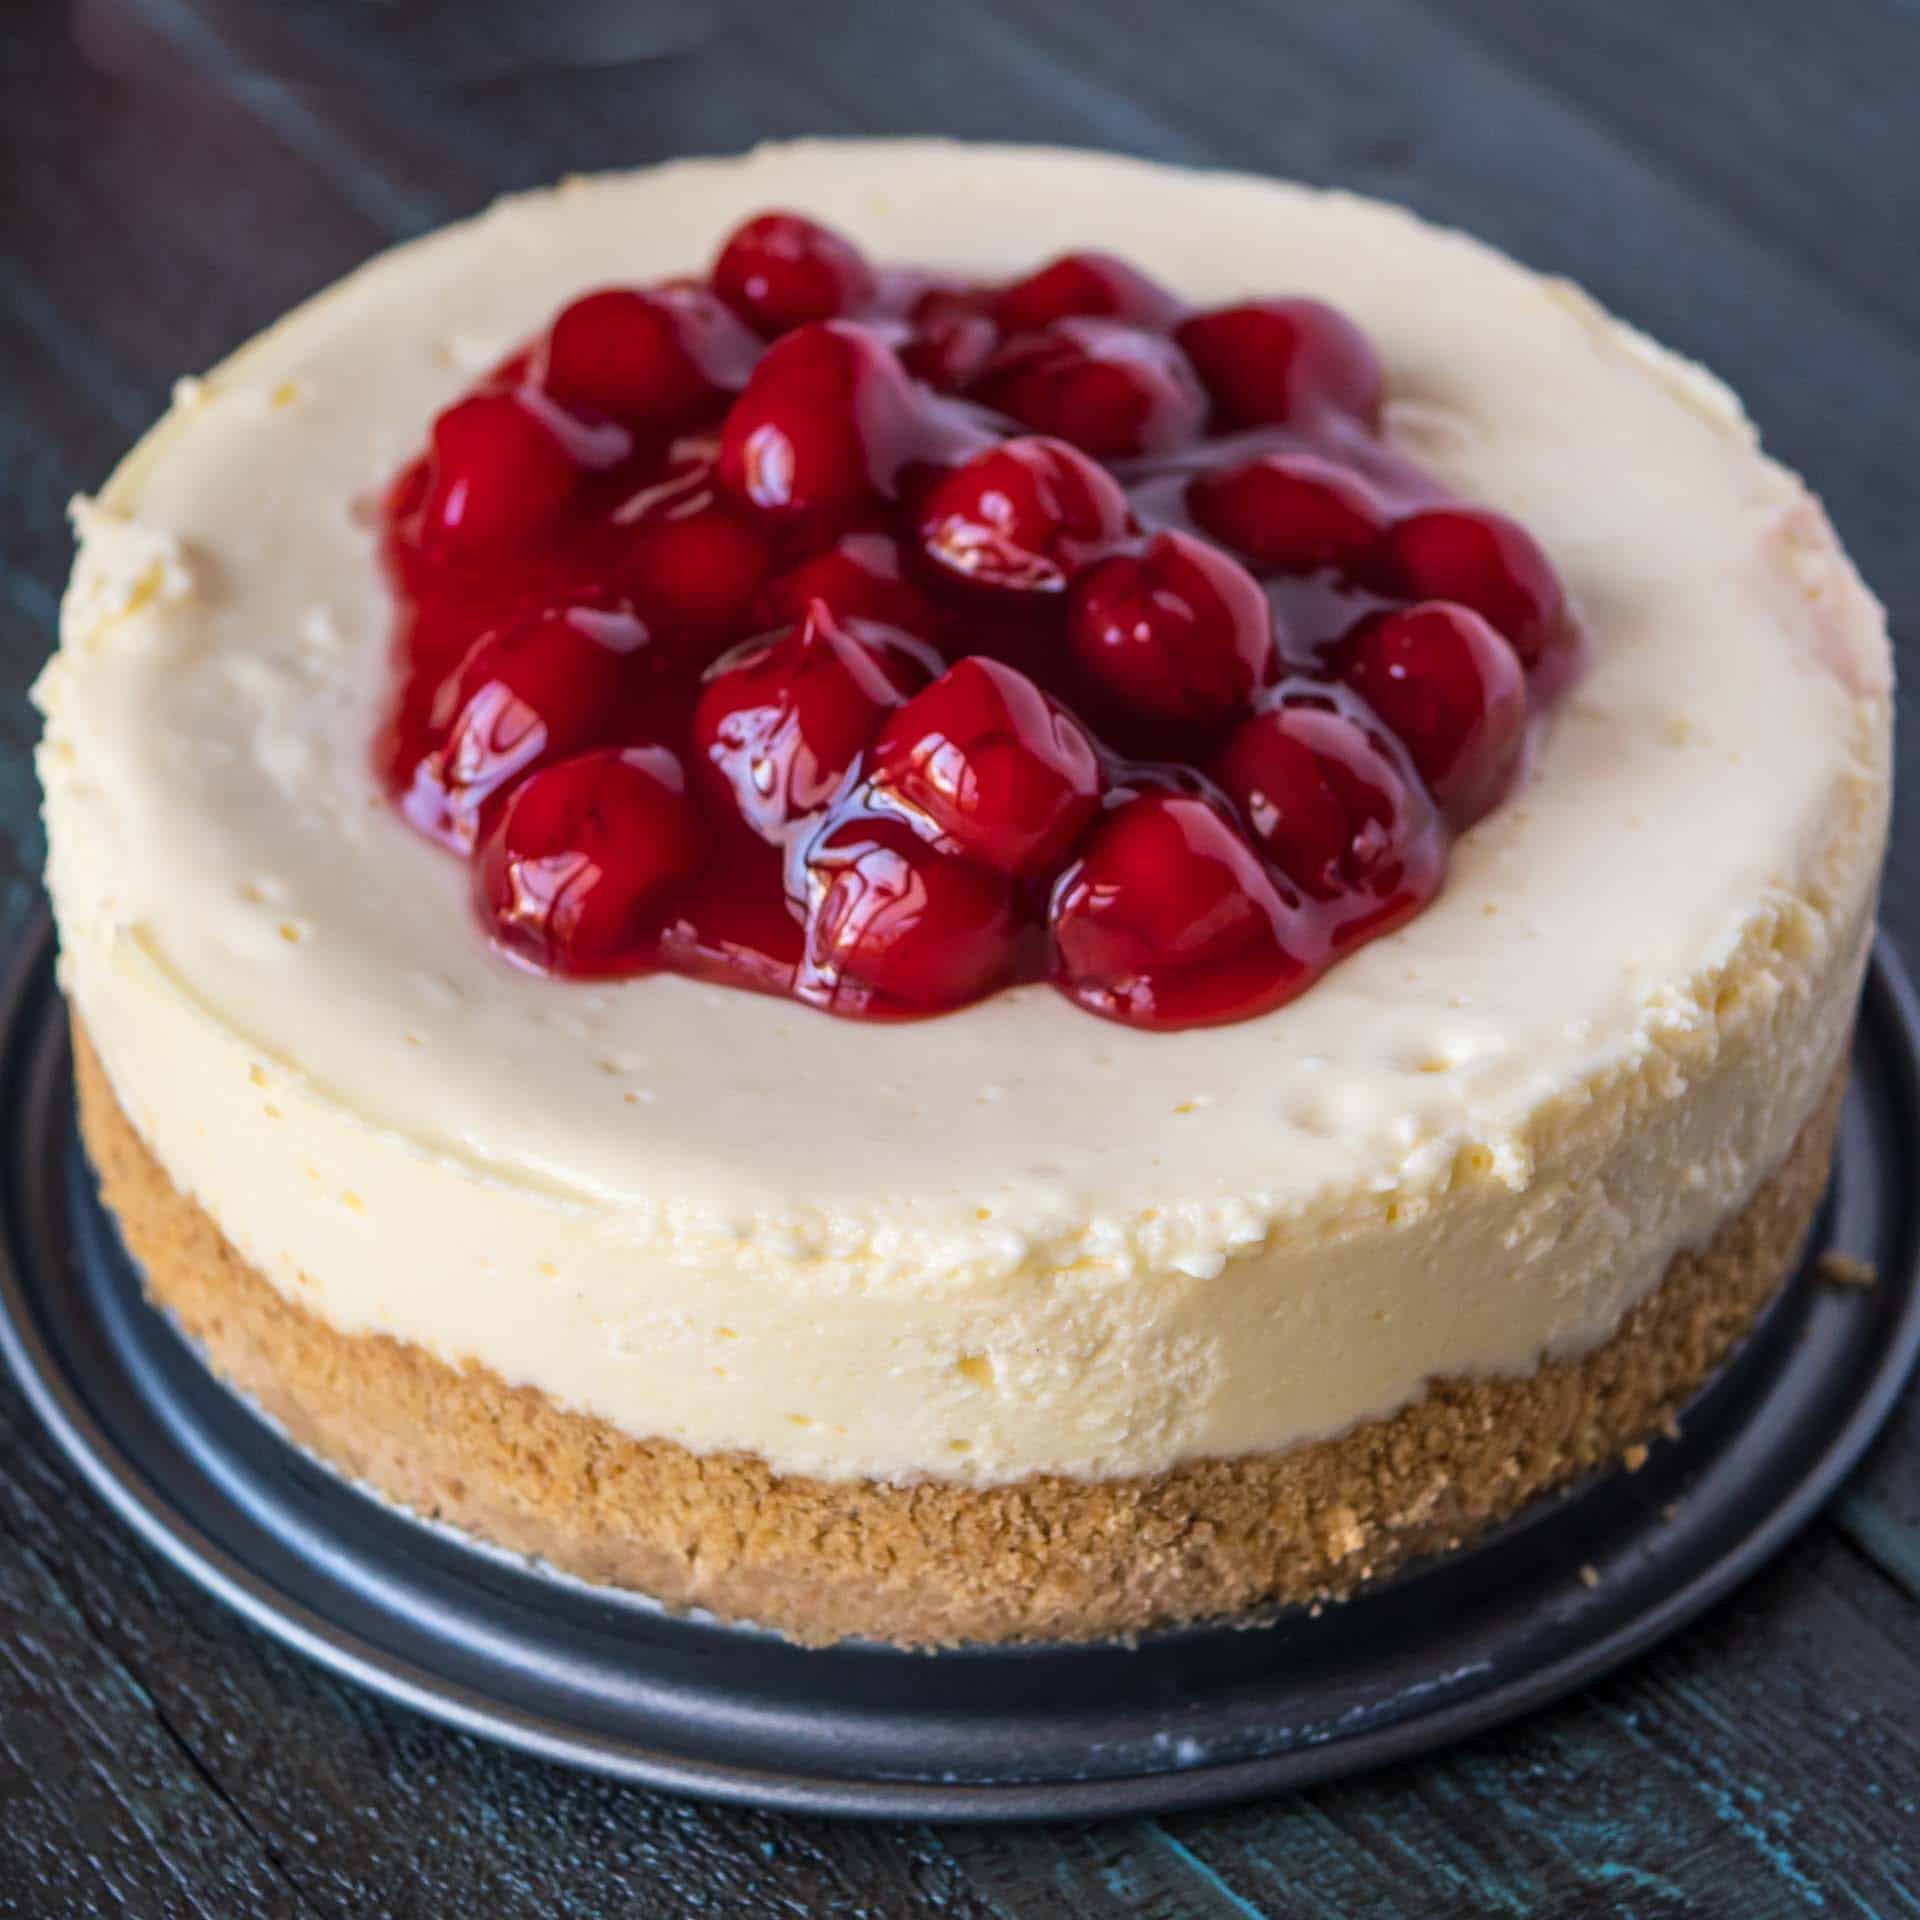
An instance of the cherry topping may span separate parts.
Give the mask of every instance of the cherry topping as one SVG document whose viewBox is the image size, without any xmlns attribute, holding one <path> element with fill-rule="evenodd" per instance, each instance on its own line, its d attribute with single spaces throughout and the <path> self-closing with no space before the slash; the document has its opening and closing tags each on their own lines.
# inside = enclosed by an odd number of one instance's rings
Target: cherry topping
<svg viewBox="0 0 1920 1920">
<path fill-rule="evenodd" d="M 1136 268 L 1110 254 L 1088 251 L 1066 254 L 1002 290 L 994 305 L 994 318 L 1007 333 L 1037 331 L 1060 320 L 1076 317 L 1110 318 L 1162 331 L 1174 324 L 1182 311 L 1181 303 Z"/>
<path fill-rule="evenodd" d="M 911 333 L 899 352 L 904 365 L 916 377 L 945 392 L 960 392 L 973 380 L 999 344 L 1000 331 L 992 315 L 992 298 L 985 291 L 935 286 L 920 295 L 909 310 Z"/>
<path fill-rule="evenodd" d="M 676 892 L 659 930 L 658 964 L 693 977 L 758 992 L 784 994 L 792 992 L 802 958 L 803 928 L 787 898 L 782 850 L 754 837 L 743 828 L 708 815 L 714 842 L 703 870 Z"/>
<path fill-rule="evenodd" d="M 929 651 L 899 632 L 870 621 L 839 617 L 817 600 L 794 631 L 727 656 L 716 663 L 699 698 L 692 724 L 694 755 L 709 787 L 728 797 L 740 820 L 766 840 L 780 840 L 793 822 L 819 810 L 834 797 L 885 715 L 930 680 L 935 665 Z"/>
<path fill-rule="evenodd" d="M 907 576 L 902 543 L 885 532 L 854 530 L 768 583 L 756 606 L 762 627 L 785 626 L 803 618 L 812 600 L 822 600 L 835 614 L 881 621 L 926 640 L 938 637 L 942 617 L 924 593 Z"/>
<path fill-rule="evenodd" d="M 1251 847 L 1211 803 L 1191 794 L 1147 790 L 1108 814 L 1056 891 L 1053 919 L 1056 974 L 1067 992 L 1094 1011 L 1147 1026 L 1173 1027 L 1239 1018 L 1281 1003 L 1310 980 L 1310 956 L 1292 949 L 1288 907 Z"/>
<path fill-rule="evenodd" d="M 1139 712 L 1188 726 L 1214 724 L 1238 707 L 1270 676 L 1275 657 L 1272 612 L 1260 584 L 1230 556 L 1191 535 L 1165 530 L 1137 553 L 1114 555 L 1085 570 L 1075 581 L 1069 595 L 1068 637 L 1076 658 L 1099 685 Z"/>
<path fill-rule="evenodd" d="M 1035 875 L 1056 866 L 1097 812 L 1103 779 L 1092 742 L 1079 723 L 1020 670 L 976 655 L 960 661 L 886 720 L 873 748 L 871 783 L 874 804 L 903 813 L 935 845 L 1013 875 Z"/>
<path fill-rule="evenodd" d="M 806 951 L 797 992 L 836 1012 L 925 1014 L 966 1003 L 1010 980 L 1015 970 L 1017 928 L 1010 882 L 986 868 L 942 854 L 896 820 L 854 817 L 830 828 L 809 850 L 806 868 Z"/>
<path fill-rule="evenodd" d="M 614 287 L 585 295 L 562 310 L 548 334 L 540 364 L 539 383 L 563 405 L 607 416 L 638 428 L 661 430 L 684 425 L 745 384 L 760 350 L 759 342 L 722 303 L 703 290 L 680 287 L 647 291 Z"/>
<path fill-rule="evenodd" d="M 772 337 L 809 324 L 856 312 L 866 306 L 874 293 L 874 277 L 862 254 L 849 241 L 801 215 L 772 211 L 748 220 L 727 239 L 713 270 L 713 287 L 722 299 L 763 336 Z"/>
<path fill-rule="evenodd" d="M 761 529 L 729 501 L 717 500 L 709 488 L 686 495 L 659 513 L 642 513 L 629 521 L 619 560 L 620 578 L 655 620 L 719 635 L 734 631 L 754 607 L 771 565 L 771 551 Z"/>
<path fill-rule="evenodd" d="M 546 972 L 604 977 L 647 964 L 654 944 L 649 919 L 669 893 L 698 870 L 704 846 L 699 817 L 687 798 L 681 764 L 665 747 L 608 748 L 559 762 L 533 773 L 511 795 L 479 850 L 475 871 L 477 896 L 495 940 L 512 956 Z"/>
<path fill-rule="evenodd" d="M 1342 921 L 1340 934 L 1350 939 L 1357 925 L 1376 933 L 1425 904 L 1439 888 L 1446 848 L 1432 804 L 1405 753 L 1344 687 L 1296 681 L 1283 686 L 1231 736 L 1211 770 L 1271 860 L 1304 894 L 1326 903 L 1359 895 L 1359 913 Z"/>
<path fill-rule="evenodd" d="M 488 800 L 528 769 L 609 737 L 624 719 L 623 703 L 634 683 L 634 670 L 651 644 L 649 631 L 630 611 L 616 604 L 604 607 L 574 606 L 532 612 L 480 638 L 438 689 L 426 714 L 397 728 L 388 778 L 408 819 L 431 836 L 462 851 L 473 846 Z"/>
<path fill-rule="evenodd" d="M 1311 298 L 1248 302 L 1195 315 L 1177 327 L 1176 335 L 1214 401 L 1222 422 L 1230 427 L 1275 424 L 1304 426 L 1329 413 L 1350 417 L 1371 428 L 1379 422 L 1383 390 L 1381 367 L 1365 335 L 1337 310 Z"/>
<path fill-rule="evenodd" d="M 974 398 L 1038 431 L 1070 442 L 1097 457 L 1108 460 L 1170 450 L 1197 437 L 1205 422 L 1206 401 L 1183 354 L 1163 337 L 1109 321 L 1069 319 L 1046 332 L 1012 340 L 987 363 L 971 389 Z"/>
<path fill-rule="evenodd" d="M 524 392 L 484 392 L 450 406 L 434 421 L 430 473 L 421 512 L 425 536 L 431 541 L 473 545 L 525 537 L 553 523 L 566 509 L 581 478 L 581 465 L 559 431 L 553 415 L 530 406 Z"/>
<path fill-rule="evenodd" d="M 1028 594 L 1062 592 L 1074 571 L 1125 534 L 1130 519 L 1125 495 L 1112 476 L 1077 450 L 1055 439 L 1012 439 L 968 461 L 934 488 L 921 509 L 920 530 L 928 558 L 949 577 L 983 588 Z"/>
<path fill-rule="evenodd" d="M 709 278 L 581 291 L 447 410 L 382 495 L 382 528 L 398 623 L 392 705 L 374 750 L 380 779 L 412 826 L 469 860 L 481 918 L 513 958 L 558 973 L 617 976 L 662 969 L 874 1018 L 940 1013 L 1017 981 L 1048 982 L 1095 1013 L 1156 1029 L 1239 1018 L 1276 1005 L 1436 895 L 1453 835 L 1497 802 L 1520 767 L 1530 715 L 1556 700 L 1581 658 L 1562 591 L 1542 553 L 1514 522 L 1454 499 L 1381 437 L 1382 372 L 1363 336 L 1315 300 L 1253 300 L 1198 314 L 1121 260 L 1077 251 L 1000 286 L 869 264 L 849 242 L 796 213 L 750 220 L 728 239 Z"/>
<path fill-rule="evenodd" d="M 1364 620 L 1334 651 L 1334 665 L 1403 743 L 1426 784 L 1457 828 L 1467 827 L 1498 802 L 1516 769 L 1523 744 L 1528 705 L 1525 678 L 1512 648 L 1477 612 L 1446 602 L 1427 602 Z"/>
<path fill-rule="evenodd" d="M 916 420 L 911 383 L 894 354 L 873 334 L 849 323 L 828 322 L 789 333 L 768 350 L 724 421 L 718 467 L 721 483 L 738 498 L 771 515 L 846 514 L 893 492 L 900 469 L 913 454 Z"/>
<path fill-rule="evenodd" d="M 1199 473 L 1187 484 L 1187 504 L 1198 524 L 1264 572 L 1302 575 L 1328 568 L 1346 569 L 1371 551 L 1387 522 L 1387 511 L 1369 485 L 1349 468 L 1307 453 L 1270 453 L 1236 466 Z"/>
<path fill-rule="evenodd" d="M 1446 507 L 1426 509 L 1399 520 L 1386 532 L 1368 570 L 1370 583 L 1395 596 L 1451 601 L 1474 609 L 1504 635 L 1526 668 L 1534 668 L 1567 628 L 1565 599 L 1556 574 L 1530 533 L 1510 518 L 1488 509 Z"/>
</svg>

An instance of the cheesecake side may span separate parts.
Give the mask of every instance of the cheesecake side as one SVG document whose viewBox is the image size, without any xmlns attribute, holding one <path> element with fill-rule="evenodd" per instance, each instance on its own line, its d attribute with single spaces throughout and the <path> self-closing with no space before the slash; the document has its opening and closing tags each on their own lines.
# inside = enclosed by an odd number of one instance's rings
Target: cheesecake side
<svg viewBox="0 0 1920 1920">
<path fill-rule="evenodd" d="M 476 1365 L 457 1367 L 386 1335 L 344 1335 L 247 1266 L 203 1210 L 173 1187 L 119 1107 L 82 1026 L 74 1034 L 83 1139 L 152 1302 L 171 1313 L 214 1369 L 293 1440 L 354 1481 L 426 1518 L 454 1525 L 580 1578 L 639 1590 L 674 1608 L 697 1607 L 814 1645 L 854 1636 L 908 1646 L 1099 1639 L 1344 1597 L 1423 1555 L 1460 1548 L 1534 1499 L 1659 1437 L 1792 1275 L 1827 1183 L 1846 1070 L 1835 1074 L 1781 1164 L 1704 1248 L 1675 1256 L 1655 1289 L 1596 1350 L 1516 1377 L 1438 1379 L 1398 1413 L 1281 1453 L 1195 1461 L 1161 1474 L 1095 1482 L 1052 1474 L 985 1489 L 932 1481 L 821 1480 L 775 1472 L 764 1459 L 640 1439 Z"/>
</svg>

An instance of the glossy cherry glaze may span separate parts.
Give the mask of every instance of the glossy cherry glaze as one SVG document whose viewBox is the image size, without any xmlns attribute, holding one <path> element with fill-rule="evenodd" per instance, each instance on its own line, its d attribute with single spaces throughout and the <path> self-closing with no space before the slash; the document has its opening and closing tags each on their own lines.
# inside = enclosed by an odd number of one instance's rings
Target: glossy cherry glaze
<svg viewBox="0 0 1920 1920">
<path fill-rule="evenodd" d="M 1122 260 L 1083 252 L 997 287 L 872 266 L 846 239 L 778 211 L 753 219 L 726 240 L 709 280 L 591 290 L 434 423 L 429 446 L 389 490 L 384 543 L 399 608 L 396 690 L 376 751 L 387 790 L 414 826 L 472 864 L 477 910 L 504 953 L 543 972 L 606 978 L 666 969 L 870 1018 L 929 1015 L 1042 979 L 1099 1015 L 1159 1030 L 1245 1018 L 1294 997 L 1348 951 L 1416 915 L 1442 887 L 1450 839 L 1500 802 L 1522 766 L 1529 726 L 1571 674 L 1576 637 L 1552 566 L 1516 522 L 1453 498 L 1382 438 L 1383 373 L 1365 335 L 1329 306 L 1290 296 L 1197 313 Z"/>
</svg>

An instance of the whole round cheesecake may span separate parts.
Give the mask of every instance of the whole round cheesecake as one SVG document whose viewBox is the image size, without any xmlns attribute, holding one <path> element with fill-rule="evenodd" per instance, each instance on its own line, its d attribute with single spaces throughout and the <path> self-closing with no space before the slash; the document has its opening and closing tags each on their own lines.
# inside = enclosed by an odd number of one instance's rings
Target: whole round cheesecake
<svg viewBox="0 0 1920 1920">
<path fill-rule="evenodd" d="M 572 1572 L 816 1639 L 1090 1638 L 1344 1593 L 1658 1433 L 1789 1275 L 1824 1185 L 1886 834 L 1891 706 L 1884 623 L 1814 502 L 1710 377 L 1480 244 L 1355 197 L 1086 155 L 915 142 L 808 144 L 561 185 L 384 256 L 179 393 L 78 522 L 82 548 L 40 701 L 49 865 L 88 1149 L 153 1296 L 290 1436 L 382 1494 Z"/>
</svg>

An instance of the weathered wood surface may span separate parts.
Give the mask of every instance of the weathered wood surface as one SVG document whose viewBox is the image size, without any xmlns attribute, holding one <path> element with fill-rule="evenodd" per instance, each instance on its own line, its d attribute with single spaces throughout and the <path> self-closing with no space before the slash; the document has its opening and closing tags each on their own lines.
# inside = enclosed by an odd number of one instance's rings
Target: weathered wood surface
<svg viewBox="0 0 1920 1920">
<path fill-rule="evenodd" d="M 1904 636 L 1920 611 L 1920 249 L 1920 9 L 1900 0 L 1819 9 L 1710 0 L 1675 9 L 1584 0 L 1347 0 L 1339 7 L 1208 0 L 886 8 L 854 1 L 374 7 L 321 0 L 14 0 L 0 38 L 0 911 L 10 934 L 32 906 L 39 855 L 23 689 L 47 647 L 69 550 L 62 509 L 161 407 L 169 386 L 380 245 L 557 173 L 823 130 L 1055 139 L 1288 173 L 1389 194 L 1583 280 L 1612 306 L 1712 364 L 1743 391 L 1773 446 L 1815 479 Z M 1432 1761 L 1229 1814 L 1046 1831 L 850 1826 L 702 1808 L 572 1775 L 481 1746 L 335 1681 L 237 1623 L 133 1543 L 57 1458 L 8 1384 L 0 1383 L 0 1914 L 259 1916 L 937 1915 L 962 1920 L 1162 1916 L 1920 1913 L 1920 1401 L 1831 1513 L 1731 1602 L 1632 1671 L 1522 1725 Z M 1903 796 L 1885 917 L 1910 952 L 1920 951 L 1920 791 Z"/>
</svg>

